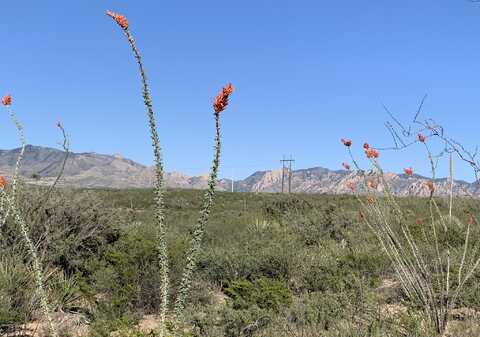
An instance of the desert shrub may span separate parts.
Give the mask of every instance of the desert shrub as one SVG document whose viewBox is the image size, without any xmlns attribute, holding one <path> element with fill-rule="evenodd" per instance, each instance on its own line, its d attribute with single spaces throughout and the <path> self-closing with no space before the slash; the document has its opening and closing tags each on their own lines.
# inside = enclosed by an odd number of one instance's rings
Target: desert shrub
<svg viewBox="0 0 480 337">
<path fill-rule="evenodd" d="M 112 314 L 112 312 L 107 310 L 102 310 L 97 313 L 90 327 L 89 336 L 94 337 L 111 337 L 116 333 L 120 333 L 120 336 L 128 336 L 127 332 L 131 330 L 139 320 L 131 314 L 124 314 L 120 315 Z"/>
<path fill-rule="evenodd" d="M 5 255 L 0 258 L 0 326 L 16 325 L 26 322 L 31 319 L 36 319 L 40 305 L 38 295 L 35 291 L 35 283 L 32 270 L 24 261 L 24 259 L 18 256 L 13 256 Z M 83 295 L 76 277 L 69 277 L 65 275 L 63 270 L 49 270 L 45 273 L 46 277 L 48 299 L 54 309 L 58 311 L 69 312 L 82 311 L 82 307 L 84 303 Z"/>
<path fill-rule="evenodd" d="M 278 200 L 268 201 L 264 203 L 262 207 L 263 211 L 266 216 L 275 220 L 280 221 L 284 220 L 288 215 L 292 213 L 296 213 L 300 212 L 305 213 L 305 211 L 313 209 L 313 206 L 308 201 L 295 196 L 288 196 Z"/>
<path fill-rule="evenodd" d="M 68 276 L 61 270 L 57 269 L 50 272 L 47 279 L 52 308 L 53 308 L 57 311 L 78 312 L 86 311 L 85 304 L 86 297 L 84 293 L 83 293 L 81 280 L 79 275 Z"/>
<path fill-rule="evenodd" d="M 419 321 L 405 315 L 400 319 L 380 316 L 375 296 L 371 291 L 359 291 L 355 292 L 321 292 L 305 293 L 296 298 L 291 306 L 283 310 L 280 314 L 275 316 L 268 326 L 254 336 L 263 337 L 275 336 L 282 337 L 298 336 L 311 337 L 381 337 L 385 336 L 394 337 L 411 337 L 430 336 L 425 329 L 419 325 Z"/>
<path fill-rule="evenodd" d="M 223 292 L 228 296 L 226 303 L 210 303 L 200 308 L 196 307 L 189 315 L 190 319 L 190 323 L 193 328 L 194 336 L 220 336 L 234 337 L 241 336 L 251 336 L 268 325 L 276 314 L 282 309 L 291 305 L 293 299 L 293 295 L 285 282 L 281 280 L 270 279 L 263 277 L 252 281 L 241 279 L 233 281 Z"/>
<path fill-rule="evenodd" d="M 291 304 L 292 300 L 292 293 L 285 283 L 286 282 L 263 277 L 252 281 L 243 279 L 232 282 L 225 290 L 225 294 L 229 296 L 231 300 L 231 304 L 234 309 L 246 309 L 254 305 L 255 305 L 262 309 L 267 309 L 278 310 L 283 307 Z"/>
<path fill-rule="evenodd" d="M 31 272 L 19 257 L 4 255 L 0 259 L 0 327 L 11 325 L 17 323 L 22 323 L 29 319 L 33 310 L 33 288 L 34 284 Z"/>
<path fill-rule="evenodd" d="M 299 262 L 297 256 L 295 240 L 289 240 L 287 235 L 282 236 L 280 233 L 271 233 L 270 237 L 262 237 L 260 238 L 247 236 L 240 238 L 235 242 L 228 242 L 227 246 L 216 247 L 212 247 L 204 251 L 199 263 L 199 269 L 203 277 L 212 282 L 221 285 L 242 278 L 254 279 L 262 277 L 281 279 L 289 279 L 293 273 L 295 273 L 296 266 Z"/>
<path fill-rule="evenodd" d="M 287 227 L 289 231 L 295 233 L 306 246 L 317 245 L 328 237 L 337 241 L 341 241 L 345 239 L 346 231 L 353 226 L 356 222 L 351 213 L 347 212 L 345 208 L 340 206 L 335 200 L 316 205 L 307 200 L 296 197 L 291 197 L 284 199 L 264 203 L 263 208 L 266 218 L 280 223 Z"/>
<path fill-rule="evenodd" d="M 22 193 L 21 208 L 26 216 L 27 223 L 31 225 L 32 240 L 38 244 L 39 254 L 44 264 L 60 268 L 69 275 L 73 275 L 78 272 L 85 272 L 84 263 L 91 257 L 100 255 L 107 246 L 118 240 L 118 229 L 121 222 L 126 221 L 124 215 L 113 209 L 107 203 L 89 192 L 69 191 L 65 190 L 55 191 L 47 202 L 39 207 L 37 201 L 43 196 L 44 190 L 36 188 L 32 188 Z M 1 229 L 1 249 L 8 251 L 14 247 L 18 247 L 20 243 L 18 229 L 9 218 L 7 222 Z"/>
<path fill-rule="evenodd" d="M 253 336 L 253 334 L 265 328 L 271 321 L 273 313 L 265 309 L 258 308 L 256 305 L 247 309 L 243 309 L 237 310 L 230 308 L 223 309 L 222 316 L 221 325 L 223 328 L 223 333 L 225 337 L 249 336 Z"/>
<path fill-rule="evenodd" d="M 358 287 L 360 280 L 369 287 L 373 287 L 378 285 L 382 274 L 389 268 L 388 259 L 383 256 L 379 251 L 372 246 L 366 247 L 342 248 L 338 243 L 325 241 L 323 247 L 308 250 L 303 259 L 304 263 L 298 271 L 300 277 L 296 276 L 298 291 L 303 292 L 307 291 L 311 292 L 324 291 L 340 292 L 349 291 Z"/>
<path fill-rule="evenodd" d="M 121 314 L 136 309 L 149 312 L 158 308 L 159 298 L 159 278 L 157 258 L 155 229 L 149 224 L 137 223 L 123 230 L 117 242 L 107 248 L 99 259 L 90 259 L 88 269 L 91 274 L 91 285 L 95 292 L 103 294 L 106 303 L 103 308 Z"/>
<path fill-rule="evenodd" d="M 309 327 L 316 327 L 316 329 L 326 331 L 334 329 L 335 326 L 343 320 L 348 318 L 351 314 L 352 304 L 353 298 L 348 294 L 344 292 L 334 293 L 336 292 L 315 292 L 313 293 L 307 293 L 296 299 L 291 307 L 284 310 L 283 314 L 280 319 L 290 326 L 295 326 L 297 329 Z"/>
<path fill-rule="evenodd" d="M 328 203 L 309 212 L 298 212 L 289 214 L 286 220 L 307 246 L 312 245 L 317 245 L 324 240 L 328 238 L 339 242 L 345 239 L 347 230 L 352 227 L 355 222 L 353 219 L 348 217 L 344 209 L 335 203 Z"/>
</svg>

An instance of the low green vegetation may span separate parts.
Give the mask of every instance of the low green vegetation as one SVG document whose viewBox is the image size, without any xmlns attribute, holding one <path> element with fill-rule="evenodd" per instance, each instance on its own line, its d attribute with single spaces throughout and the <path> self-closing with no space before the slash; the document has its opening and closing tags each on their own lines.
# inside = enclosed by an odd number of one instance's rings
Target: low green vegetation
<svg viewBox="0 0 480 337">
<path fill-rule="evenodd" d="M 391 265 L 374 235 L 360 219 L 357 200 L 351 196 L 257 194 L 249 193 L 219 193 L 207 228 L 203 247 L 186 307 L 184 327 L 176 327 L 175 333 L 193 337 L 209 336 L 429 336 L 422 324 L 420 310 L 409 303 L 395 279 Z M 90 336 L 151 336 L 156 334 L 141 328 L 141 322 L 158 311 L 160 303 L 160 276 L 157 255 L 151 190 L 112 190 L 56 191 L 44 207 L 28 212 L 39 191 L 28 189 L 20 203 L 32 226 L 32 237 L 37 246 L 44 266 L 53 311 L 78 315 L 88 327 Z M 0 328 L 4 333 L 38 318 L 38 301 L 34 292 L 32 272 L 25 251 L 13 222 L 8 221 L 1 229 L 0 290 Z M 191 231 L 201 206 L 202 191 L 175 190 L 166 192 L 166 202 L 170 264 L 173 297 L 181 278 Z M 458 303 L 452 329 L 465 324 L 458 336 L 474 336 L 475 314 L 480 308 L 480 275 L 474 275 Z M 399 202 L 406 215 L 411 218 L 411 232 L 421 241 L 428 212 L 428 199 L 402 198 Z M 455 203 L 456 214 L 466 221 L 470 215 L 480 216 L 480 201 L 459 198 Z M 451 236 L 452 254 L 462 254 L 462 240 Z M 447 200 L 438 199 L 439 206 L 446 211 Z M 479 229 L 474 227 L 470 238 L 478 238 Z"/>
</svg>

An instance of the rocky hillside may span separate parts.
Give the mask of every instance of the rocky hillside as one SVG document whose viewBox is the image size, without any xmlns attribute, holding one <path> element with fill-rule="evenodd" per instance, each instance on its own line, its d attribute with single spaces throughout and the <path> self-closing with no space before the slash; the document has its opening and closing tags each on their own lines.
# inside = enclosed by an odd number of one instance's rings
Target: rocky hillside
<svg viewBox="0 0 480 337">
<path fill-rule="evenodd" d="M 359 173 L 340 170 L 335 171 L 320 167 L 296 170 L 292 172 L 292 192 L 317 193 L 332 194 L 351 193 L 351 188 L 352 184 L 361 191 L 364 184 L 364 179 Z M 282 169 L 274 170 L 257 172 L 245 179 L 241 181 L 236 182 L 236 190 L 243 191 L 274 192 L 281 192 Z M 429 178 L 417 175 L 410 177 L 404 174 L 386 173 L 384 177 L 387 183 L 397 195 L 405 196 L 409 195 L 424 196 L 429 195 L 429 191 L 425 183 L 431 180 Z M 454 185 L 453 190 L 456 195 L 471 195 L 480 196 L 480 187 L 478 183 L 468 183 L 464 181 L 454 181 Z M 448 180 L 444 178 L 435 180 L 435 195 L 446 195 L 449 193 L 450 185 Z M 371 172 L 366 172 L 367 176 L 367 180 L 372 180 L 378 184 L 378 190 L 381 191 L 385 188 Z"/>
<path fill-rule="evenodd" d="M 140 188 L 153 186 L 153 167 L 148 167 L 125 158 L 120 155 L 107 155 L 89 152 L 90 153 L 70 153 L 65 168 L 61 183 L 68 186 L 95 188 Z M 44 185 L 51 183 L 59 172 L 65 153 L 57 149 L 28 145 L 26 149 L 20 172 L 27 182 Z M 168 172 L 166 176 L 167 186 L 173 188 L 190 188 L 197 189 L 206 187 L 208 176 L 204 175 L 192 177 L 176 172 Z M 0 150 L 0 174 L 7 176 L 12 176 L 20 148 L 10 150 Z M 222 179 L 219 183 L 219 188 L 223 189 L 223 185 L 228 185 Z"/>
<path fill-rule="evenodd" d="M 139 188 L 152 186 L 153 180 L 153 167 L 148 167 L 125 158 L 120 155 L 108 155 L 93 153 L 70 153 L 62 180 L 63 185 L 80 187 L 103 188 Z M 358 174 L 342 170 L 331 170 L 320 167 L 296 170 L 292 172 L 292 192 L 337 194 L 342 193 L 350 193 L 349 183 L 354 183 L 361 189 L 362 179 Z M 21 175 L 30 183 L 43 184 L 48 184 L 52 182 L 59 170 L 65 153 L 57 149 L 28 145 L 26 150 L 21 171 Z M 255 172 L 245 179 L 233 182 L 235 191 L 244 192 L 281 192 L 281 169 Z M 427 195 L 428 191 L 424 184 L 429 178 L 416 175 L 411 178 L 403 174 L 388 173 L 384 176 L 397 195 Z M 179 172 L 170 172 L 166 174 L 167 187 L 174 188 L 200 189 L 206 187 L 208 178 L 206 174 L 192 177 Z M 11 176 L 19 153 L 19 149 L 0 150 L 0 174 Z M 480 185 L 476 183 L 469 183 L 462 181 L 455 181 L 454 190 L 456 194 L 480 196 Z M 449 182 L 445 179 L 438 179 L 435 183 L 437 195 L 447 194 L 449 189 Z M 231 180 L 222 179 L 218 183 L 218 190 L 231 190 Z M 384 187 L 380 183 L 379 190 Z"/>
</svg>

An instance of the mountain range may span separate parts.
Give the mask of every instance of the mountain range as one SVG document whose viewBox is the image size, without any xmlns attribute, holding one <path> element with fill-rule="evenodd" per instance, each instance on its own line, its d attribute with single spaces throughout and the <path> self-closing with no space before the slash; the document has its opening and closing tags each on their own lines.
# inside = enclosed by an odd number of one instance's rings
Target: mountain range
<svg viewBox="0 0 480 337">
<path fill-rule="evenodd" d="M 65 168 L 61 181 L 61 185 L 86 188 L 144 188 L 153 186 L 153 178 L 154 168 L 143 165 L 119 155 L 108 155 L 89 152 L 87 153 L 70 153 Z M 291 188 L 292 192 L 334 194 L 351 193 L 352 183 L 360 188 L 363 177 L 357 172 L 352 172 L 344 170 L 331 170 L 320 167 L 307 168 L 292 171 Z M 27 145 L 20 172 L 21 176 L 29 183 L 44 185 L 52 183 L 60 169 L 64 156 L 64 152 L 57 149 L 39 146 Z M 235 192 L 280 192 L 282 187 L 282 169 L 276 169 L 256 172 L 244 179 L 233 182 Z M 430 193 L 424 184 L 431 179 L 419 175 L 409 176 L 403 174 L 385 173 L 385 179 L 396 195 L 411 195 L 425 196 Z M 168 188 L 202 189 L 207 186 L 208 175 L 189 176 L 179 172 L 167 172 L 164 177 Z M 10 150 L 0 150 L 0 175 L 12 176 L 20 148 Z M 480 185 L 476 182 L 454 181 L 453 189 L 455 194 L 480 196 Z M 444 178 L 435 180 L 435 194 L 440 195 L 448 194 L 450 183 Z M 219 179 L 217 183 L 218 190 L 231 191 L 232 180 L 227 179 Z M 383 186 L 379 184 L 378 190 L 382 190 Z"/>
</svg>

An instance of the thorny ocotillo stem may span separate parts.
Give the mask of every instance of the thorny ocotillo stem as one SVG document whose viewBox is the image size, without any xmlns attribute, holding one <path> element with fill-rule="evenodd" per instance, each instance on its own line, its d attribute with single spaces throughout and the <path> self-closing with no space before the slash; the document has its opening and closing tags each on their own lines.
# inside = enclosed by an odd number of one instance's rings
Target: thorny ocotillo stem
<svg viewBox="0 0 480 337">
<path fill-rule="evenodd" d="M 19 226 L 21 233 L 23 237 L 31 258 L 35 281 L 41 309 L 44 315 L 47 320 L 51 337 L 57 337 L 58 335 L 52 316 L 52 311 L 48 301 L 48 295 L 45 286 L 44 273 L 38 256 L 37 249 L 35 245 L 30 238 L 29 229 L 25 221 L 17 208 L 15 200 L 7 197 L 9 202 L 15 224 Z"/>
<path fill-rule="evenodd" d="M 128 29 L 128 21 L 124 16 L 108 11 L 107 15 L 113 18 L 117 24 L 121 27 L 124 32 L 138 65 L 142 83 L 143 99 L 146 107 L 149 126 L 154 155 L 155 167 L 154 195 L 155 203 L 155 210 L 154 215 L 157 228 L 157 245 L 161 284 L 160 291 L 161 304 L 160 305 L 160 336 L 164 335 L 166 313 L 168 308 L 169 278 L 169 272 L 168 268 L 169 264 L 168 257 L 166 239 L 164 192 L 164 171 L 159 138 L 157 130 L 152 101 L 146 76 L 141 56 L 136 46 L 134 38 Z"/>
<path fill-rule="evenodd" d="M 69 140 L 65 129 L 63 125 L 59 122 L 57 122 L 57 126 L 60 130 L 63 136 L 63 140 L 62 147 L 65 153 L 61 164 L 60 169 L 54 181 L 43 195 L 39 199 L 39 201 L 36 206 L 29 211 L 29 215 L 34 213 L 47 203 L 51 194 L 54 190 L 63 175 L 68 158 L 70 153 L 69 148 Z M 28 218 L 28 213 L 27 216 Z"/>
<path fill-rule="evenodd" d="M 12 182 L 12 186 L 11 190 L 13 201 L 17 203 L 17 189 L 21 163 L 23 159 L 25 151 L 26 143 L 23 126 L 18 120 L 16 115 L 14 111 L 10 106 L 11 105 L 6 105 L 7 110 L 13 123 L 14 123 L 18 133 L 21 146 L 19 154 L 17 158 L 14 170 Z M 9 215 L 12 207 L 7 207 L 6 213 L 3 218 L 3 222 L 1 225 L 3 226 Z"/>
<path fill-rule="evenodd" d="M 17 199 L 18 199 L 16 187 L 19 172 L 25 149 L 26 143 L 22 125 L 17 119 L 13 110 L 10 110 L 10 116 L 16 127 L 20 138 L 21 146 L 21 150 L 16 162 L 12 185 L 11 195 L 7 194 L 4 188 L 0 188 L 0 198 L 7 203 L 7 214 L 4 215 L 4 220 L 5 222 L 10 212 L 13 216 L 13 220 L 20 230 L 30 256 L 32 264 L 36 286 L 41 308 L 48 322 L 50 333 L 52 337 L 57 337 L 57 332 L 53 322 L 51 310 L 48 301 L 48 297 L 46 292 L 43 272 L 39 257 L 38 256 L 37 249 L 30 237 L 29 229 L 24 219 L 23 219 L 17 206 Z M 4 104 L 8 109 L 10 104 Z"/>
<path fill-rule="evenodd" d="M 220 113 L 225 109 L 228 104 L 229 95 L 234 91 L 232 84 L 228 84 L 215 99 L 213 106 L 214 107 L 215 127 L 215 138 L 214 157 L 210 171 L 207 190 L 204 195 L 203 204 L 201 211 L 193 232 L 189 250 L 186 257 L 187 261 L 182 277 L 175 304 L 175 312 L 177 321 L 181 321 L 186 300 L 191 286 L 193 273 L 197 264 L 198 259 L 205 230 L 214 201 L 215 197 L 215 189 L 220 161 L 221 147 Z"/>
</svg>

